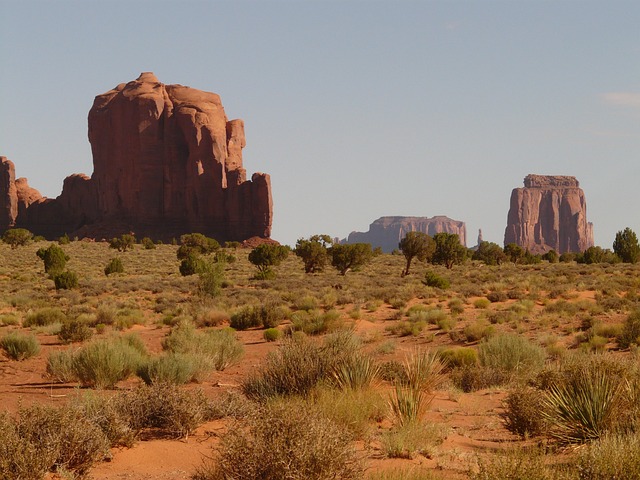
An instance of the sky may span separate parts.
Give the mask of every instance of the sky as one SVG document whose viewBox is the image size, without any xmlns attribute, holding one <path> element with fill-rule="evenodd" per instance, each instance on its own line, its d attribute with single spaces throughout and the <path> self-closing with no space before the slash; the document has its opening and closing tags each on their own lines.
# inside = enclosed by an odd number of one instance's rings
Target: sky
<svg viewBox="0 0 640 480">
<path fill-rule="evenodd" d="M 462 1 L 271 0 L 197 1 L 0 0 L 0 154 L 15 162 L 17 177 L 28 177 L 30 185 L 51 198 L 60 194 L 64 177 L 73 173 L 92 174 L 93 166 L 87 135 L 87 115 L 95 96 L 151 70 L 165 84 L 180 84 L 220 94 L 228 118 L 243 118 L 247 141 L 243 157 L 248 176 L 257 171 L 271 174 L 274 209 L 272 239 L 294 246 L 296 239 L 318 233 L 344 238 L 352 231 L 366 231 L 373 220 L 386 215 L 423 216 L 445 215 L 467 223 L 467 246 L 474 245 L 480 227 L 485 240 L 502 244 L 511 192 L 528 173 L 577 176 L 587 198 L 587 218 L 594 224 L 595 245 L 611 248 L 616 232 L 628 226 L 640 234 L 640 5 L 637 0 L 565 1 L 490 0 Z"/>
</svg>

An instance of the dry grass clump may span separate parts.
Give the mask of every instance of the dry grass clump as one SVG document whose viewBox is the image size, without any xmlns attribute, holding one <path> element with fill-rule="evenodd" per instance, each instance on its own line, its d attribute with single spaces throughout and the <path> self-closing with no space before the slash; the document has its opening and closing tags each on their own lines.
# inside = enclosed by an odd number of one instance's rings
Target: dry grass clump
<svg viewBox="0 0 640 480">
<path fill-rule="evenodd" d="M 469 473 L 471 480 L 578 480 L 571 468 L 554 468 L 546 464 L 544 452 L 537 449 L 516 448 L 503 453 L 499 453 L 487 458 L 478 460 L 478 469 Z"/>
<path fill-rule="evenodd" d="M 24 334 L 19 332 L 11 332 L 0 339 L 0 347 L 10 359 L 21 361 L 36 355 L 40 352 L 40 345 L 36 337 L 33 335 Z"/>
<path fill-rule="evenodd" d="M 238 425 L 230 429 L 223 437 L 214 462 L 202 466 L 194 476 L 194 480 L 221 480 L 225 479 L 246 480 L 277 480 L 281 479 L 300 480 L 360 479 L 363 475 L 363 468 L 351 441 L 351 437 L 348 432 L 312 408 L 293 408 L 285 402 L 276 402 L 265 405 Z"/>
<path fill-rule="evenodd" d="M 503 404 L 505 412 L 501 415 L 504 421 L 507 430 L 524 438 L 534 437 L 544 434 L 547 430 L 547 424 L 541 413 L 544 406 L 544 394 L 540 390 L 527 386 L 519 385 L 508 394 Z"/>
<path fill-rule="evenodd" d="M 381 438 L 382 446 L 383 451 L 387 457 L 392 458 L 414 459 L 418 454 L 428 458 L 432 457 L 435 451 L 435 447 L 441 444 L 446 437 L 446 429 L 439 425 L 431 424 L 427 424 L 423 422 L 412 422 L 412 423 L 397 426 L 383 434 Z"/>
<path fill-rule="evenodd" d="M 23 321 L 23 326 L 25 327 L 44 326 L 62 322 L 67 319 L 65 313 L 60 309 L 56 307 L 48 307 L 39 309 L 28 314 Z"/>
<path fill-rule="evenodd" d="M 579 451 L 575 467 L 580 479 L 597 480 L 632 480 L 640 478 L 640 432 L 628 435 L 607 435 Z"/>
</svg>

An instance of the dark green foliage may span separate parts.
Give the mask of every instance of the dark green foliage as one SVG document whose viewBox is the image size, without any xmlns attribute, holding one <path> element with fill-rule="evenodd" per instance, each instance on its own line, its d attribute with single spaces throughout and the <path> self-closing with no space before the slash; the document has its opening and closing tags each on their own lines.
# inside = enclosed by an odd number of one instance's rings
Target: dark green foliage
<svg viewBox="0 0 640 480">
<path fill-rule="evenodd" d="M 430 287 L 438 288 L 443 289 L 448 289 L 450 286 L 450 281 L 445 278 L 440 276 L 434 272 L 428 270 L 425 275 L 425 279 L 423 281 L 424 284 Z"/>
<path fill-rule="evenodd" d="M 12 332 L 0 339 L 0 346 L 5 352 L 8 357 L 15 360 L 23 360 L 29 358 L 38 354 L 40 350 L 40 344 L 34 335 L 28 335 L 17 332 Z"/>
<path fill-rule="evenodd" d="M 329 257 L 328 252 L 328 248 L 332 243 L 331 238 L 327 235 L 314 235 L 307 239 L 298 239 L 294 250 L 295 254 L 303 260 L 305 273 L 314 273 L 322 271 L 328 262 Z"/>
<path fill-rule="evenodd" d="M 48 248 L 41 247 L 36 253 L 37 256 L 43 260 L 45 272 L 52 276 L 63 271 L 69 258 L 65 253 L 62 248 L 52 243 Z"/>
<path fill-rule="evenodd" d="M 196 274 L 203 272 L 206 268 L 206 261 L 197 254 L 191 251 L 190 254 L 183 258 L 180 264 L 179 269 L 182 276 L 188 276 Z"/>
<path fill-rule="evenodd" d="M 511 243 L 504 246 L 504 252 L 508 259 L 515 264 L 520 263 L 525 254 L 524 249 L 515 243 Z"/>
<path fill-rule="evenodd" d="M 156 246 L 152 239 L 148 237 L 144 237 L 141 241 L 141 243 L 145 249 L 149 250 L 154 249 L 156 249 Z"/>
<path fill-rule="evenodd" d="M 624 323 L 622 331 L 617 338 L 618 345 L 622 348 L 627 348 L 633 344 L 640 345 L 640 310 L 636 310 L 627 317 Z"/>
<path fill-rule="evenodd" d="M 203 255 L 206 255 L 214 252 L 220 249 L 220 244 L 215 239 L 207 237 L 204 234 L 197 233 L 181 235 L 180 239 L 181 245 L 177 253 L 178 259 L 184 259 L 192 253 Z"/>
<path fill-rule="evenodd" d="M 109 262 L 104 268 L 104 272 L 107 276 L 114 273 L 124 273 L 124 267 L 122 261 L 119 257 L 113 257 Z"/>
<path fill-rule="evenodd" d="M 246 306 L 232 315 L 230 319 L 230 327 L 231 327 L 237 330 L 244 330 L 261 326 L 262 322 L 260 312 L 260 308 L 255 306 Z"/>
<path fill-rule="evenodd" d="M 559 256 L 555 250 L 551 250 L 542 255 L 542 260 L 548 261 L 550 263 L 558 263 L 559 259 Z"/>
<path fill-rule="evenodd" d="M 201 269 L 197 272 L 199 276 L 198 289 L 199 294 L 204 297 L 211 297 L 211 298 L 219 296 L 225 280 L 224 274 L 225 270 L 225 264 L 222 260 L 215 262 L 204 262 Z"/>
<path fill-rule="evenodd" d="M 63 322 L 59 333 L 58 334 L 58 338 L 64 343 L 82 342 L 91 338 L 93 332 L 87 323 L 80 318 L 70 319 Z"/>
<path fill-rule="evenodd" d="M 479 244 L 477 250 L 472 254 L 472 259 L 481 261 L 488 265 L 499 265 L 507 260 L 507 256 L 503 250 L 498 244 L 491 242 L 484 241 Z"/>
<path fill-rule="evenodd" d="M 119 237 L 113 238 L 110 242 L 110 248 L 116 249 L 121 252 L 125 252 L 132 249 L 136 242 L 135 236 L 131 234 L 123 234 Z"/>
<path fill-rule="evenodd" d="M 577 254 L 575 258 L 577 263 L 584 264 L 612 263 L 617 263 L 621 260 L 615 253 L 610 250 L 602 248 L 598 246 L 592 246 L 583 252 L 579 254 Z"/>
<path fill-rule="evenodd" d="M 435 252 L 435 242 L 430 236 L 425 233 L 412 231 L 407 233 L 403 239 L 399 243 L 399 247 L 405 257 L 407 262 L 405 268 L 402 273 L 402 276 L 408 275 L 413 258 L 416 258 L 420 261 L 429 261 Z"/>
<path fill-rule="evenodd" d="M 20 228 L 13 228 L 5 231 L 2 236 L 2 241 L 10 245 L 12 249 L 22 246 L 26 245 L 32 240 L 33 236 L 31 232 L 26 229 Z"/>
<path fill-rule="evenodd" d="M 634 231 L 627 227 L 625 230 L 617 232 L 613 245 L 613 250 L 615 253 L 623 262 L 636 264 L 640 259 L 640 245 L 637 237 Z"/>
<path fill-rule="evenodd" d="M 249 253 L 248 258 L 251 263 L 257 267 L 258 271 L 257 277 L 261 279 L 268 279 L 272 267 L 280 265 L 287 257 L 290 251 L 288 247 L 281 245 L 263 243 L 255 248 Z"/>
<path fill-rule="evenodd" d="M 227 241 L 224 243 L 224 247 L 228 249 L 234 249 L 234 250 L 240 247 L 241 247 L 242 244 L 240 242 L 236 241 Z"/>
<path fill-rule="evenodd" d="M 329 251 L 332 258 L 332 265 L 344 276 L 349 270 L 355 270 L 369 262 L 373 256 L 372 248 L 370 244 L 366 243 L 356 243 L 354 244 L 338 244 L 333 246 Z"/>
<path fill-rule="evenodd" d="M 576 254 L 572 252 L 566 252 L 562 254 L 561 254 L 558 260 L 562 263 L 567 263 L 575 261 L 576 257 Z"/>
<path fill-rule="evenodd" d="M 61 245 L 66 245 L 70 243 L 70 239 L 68 235 L 68 234 L 65 233 L 63 236 L 59 237 L 58 242 Z"/>
<path fill-rule="evenodd" d="M 78 288 L 78 278 L 76 273 L 72 271 L 67 270 L 67 271 L 56 273 L 53 277 L 54 282 L 56 290 L 69 289 Z"/>
<path fill-rule="evenodd" d="M 463 263 L 466 259 L 467 251 L 465 247 L 461 244 L 458 234 L 438 233 L 433 237 L 435 244 L 435 248 L 431 262 L 434 264 L 444 265 L 447 269 L 451 269 L 454 265 Z"/>
</svg>

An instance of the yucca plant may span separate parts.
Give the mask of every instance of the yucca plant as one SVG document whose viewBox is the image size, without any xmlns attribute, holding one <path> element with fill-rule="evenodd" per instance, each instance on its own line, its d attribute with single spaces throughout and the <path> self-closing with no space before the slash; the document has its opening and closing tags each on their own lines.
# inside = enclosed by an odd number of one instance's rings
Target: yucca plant
<svg viewBox="0 0 640 480">
<path fill-rule="evenodd" d="M 432 398 L 422 391 L 418 389 L 408 388 L 402 385 L 396 384 L 389 401 L 389 405 L 392 417 L 396 423 L 402 427 L 410 424 L 417 423 L 422 419 Z"/>
<path fill-rule="evenodd" d="M 544 397 L 542 414 L 549 423 L 551 436 L 563 444 L 583 443 L 599 439 L 606 433 L 615 429 L 617 417 L 623 404 L 623 382 L 618 376 L 612 375 L 604 369 L 597 368 L 592 370 L 584 369 L 562 383 L 553 384 Z"/>
<path fill-rule="evenodd" d="M 334 367 L 333 374 L 333 382 L 339 389 L 361 389 L 371 386 L 377 377 L 379 371 L 379 367 L 373 358 L 360 351 L 357 351 L 349 356 L 345 361 L 339 363 Z"/>
<path fill-rule="evenodd" d="M 441 385 L 445 378 L 444 373 L 445 365 L 437 354 L 416 349 L 405 359 L 404 365 L 407 387 L 421 391 L 430 392 L 437 388 Z"/>
</svg>

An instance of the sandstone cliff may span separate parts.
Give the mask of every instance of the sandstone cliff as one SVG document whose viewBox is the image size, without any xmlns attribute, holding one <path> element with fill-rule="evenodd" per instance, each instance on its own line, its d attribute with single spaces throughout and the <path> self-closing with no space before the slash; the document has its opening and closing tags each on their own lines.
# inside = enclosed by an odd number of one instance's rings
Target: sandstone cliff
<svg viewBox="0 0 640 480">
<path fill-rule="evenodd" d="M 103 238 L 131 231 L 140 236 L 167 239 L 188 232 L 198 232 L 224 240 L 243 240 L 253 237 L 269 238 L 271 232 L 272 216 L 272 200 L 269 174 L 256 173 L 247 181 L 241 151 L 245 144 L 243 120 L 228 120 L 218 95 L 179 85 L 164 85 L 149 71 L 135 80 L 97 96 L 88 116 L 88 135 L 92 150 L 94 170 L 92 176 L 73 175 L 65 179 L 61 195 L 55 199 L 43 199 L 24 182 L 22 191 L 9 162 L 4 158 L 0 170 L 0 231 L 12 226 L 28 228 L 35 233 L 51 237 L 64 234 Z"/>
<path fill-rule="evenodd" d="M 593 245 L 593 225 L 586 220 L 586 201 L 584 193 L 575 177 L 567 176 L 554 176 L 528 175 L 524 180 L 524 187 L 513 189 L 504 240 L 505 244 L 515 243 L 534 253 L 544 253 L 552 249 L 559 253 L 572 252 L 581 252 Z"/>
<path fill-rule="evenodd" d="M 438 233 L 447 233 L 458 234 L 461 244 L 466 246 L 466 228 L 464 222 L 453 220 L 445 216 L 425 217 L 414 217 L 391 216 L 387 217 L 382 217 L 374 221 L 370 226 L 368 232 L 352 232 L 343 243 L 370 243 L 373 248 L 380 247 L 383 251 L 388 253 L 398 248 L 399 241 L 405 236 L 407 232 L 414 231 L 422 232 L 432 236 Z"/>
</svg>

